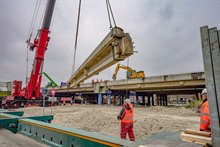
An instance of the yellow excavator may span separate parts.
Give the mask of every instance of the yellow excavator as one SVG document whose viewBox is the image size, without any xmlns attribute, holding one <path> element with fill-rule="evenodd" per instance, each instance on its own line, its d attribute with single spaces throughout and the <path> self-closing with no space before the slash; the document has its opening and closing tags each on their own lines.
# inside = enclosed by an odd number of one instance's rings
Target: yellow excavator
<svg viewBox="0 0 220 147">
<path fill-rule="evenodd" d="M 118 72 L 120 68 L 126 70 L 127 70 L 127 79 L 142 78 L 146 77 L 145 76 L 145 75 L 144 71 L 139 71 L 137 72 L 131 68 L 127 66 L 121 64 L 117 64 L 116 69 L 115 67 L 115 71 L 112 77 L 113 80 L 116 80 L 116 77 Z"/>
</svg>

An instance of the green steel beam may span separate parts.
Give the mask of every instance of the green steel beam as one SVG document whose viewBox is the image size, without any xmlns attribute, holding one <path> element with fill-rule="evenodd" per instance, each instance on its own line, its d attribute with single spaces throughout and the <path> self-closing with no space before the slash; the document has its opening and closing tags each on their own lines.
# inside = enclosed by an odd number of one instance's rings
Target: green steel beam
<svg viewBox="0 0 220 147">
<path fill-rule="evenodd" d="M 5 119 L 0 119 L 0 129 L 1 127 L 11 131 L 11 132 L 16 133 L 17 133 L 18 119 L 16 118 L 3 118 Z"/>
<path fill-rule="evenodd" d="M 53 121 L 53 116 L 51 115 L 47 115 L 49 116 L 38 116 L 26 117 L 26 118 L 35 120 L 39 121 L 46 122 L 50 123 L 51 121 L 52 119 Z"/>
<path fill-rule="evenodd" d="M 38 141 L 50 145 L 48 146 L 59 147 L 67 147 L 65 146 L 71 147 L 75 146 L 86 147 L 102 147 L 113 146 L 117 147 L 124 146 L 132 146 L 132 142 L 131 142 L 127 140 L 123 140 L 119 138 L 106 135 L 100 133 L 90 132 L 73 128 L 64 127 L 59 125 L 47 123 L 48 122 L 50 122 L 53 118 L 53 116 L 46 116 L 22 117 L 18 116 L 4 113 L 0 113 L 0 127 L 6 128 L 14 133 L 19 133 L 29 137 Z"/>
<path fill-rule="evenodd" d="M 23 116 L 24 112 L 22 111 L 7 111 L 2 113 L 9 114 L 19 116 Z"/>
<path fill-rule="evenodd" d="M 14 118 L 19 119 L 24 119 L 26 118 L 40 121 L 47 122 L 51 122 L 52 119 L 53 121 L 53 115 L 38 116 L 25 117 L 21 117 L 23 114 L 23 112 L 19 112 L 19 110 L 16 114 L 16 112 L 10 112 L 12 113 L 6 112 L 4 112 L 0 113 L 0 119 L 10 118 L 12 119 L 16 119 Z"/>
<path fill-rule="evenodd" d="M 2 112 L 1 114 L 0 112 L 0 117 L 1 119 L 4 118 L 2 119 L 7 118 L 13 118 L 11 119 L 16 118 L 22 118 L 20 116 L 9 114 L 4 113 L 6 112 Z"/>
<path fill-rule="evenodd" d="M 4 113 L 0 113 L 0 128 L 4 128 L 9 130 L 14 133 L 17 133 L 18 119 L 19 118 L 21 117 L 15 115 L 7 114 L 3 112 Z"/>
<path fill-rule="evenodd" d="M 75 146 L 86 147 L 98 147 L 113 146 L 117 147 L 118 146 L 131 146 L 132 142 L 115 137 L 93 132 L 88 132 L 86 131 L 73 128 L 69 128 L 58 125 L 41 122 L 35 120 L 29 119 L 19 119 L 18 128 L 18 132 L 36 140 L 55 147 L 67 147 L 65 146 L 71 147 Z"/>
<path fill-rule="evenodd" d="M 17 133 L 18 124 L 18 120 L 23 118 L 27 118 L 31 119 L 45 122 L 49 122 L 50 123 L 53 118 L 54 117 L 50 115 L 48 116 L 41 116 L 25 117 L 19 117 L 22 116 L 24 112 L 12 112 L 6 111 L 8 112 L 4 112 L 0 113 L 0 129 L 1 127 L 9 130 L 14 133 Z"/>
</svg>

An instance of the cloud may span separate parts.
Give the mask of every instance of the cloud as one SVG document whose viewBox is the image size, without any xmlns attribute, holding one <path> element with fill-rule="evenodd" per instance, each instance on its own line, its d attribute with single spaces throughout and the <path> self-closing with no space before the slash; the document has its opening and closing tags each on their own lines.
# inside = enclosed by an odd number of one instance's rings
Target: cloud
<svg viewBox="0 0 220 147">
<path fill-rule="evenodd" d="M 141 0 L 137 1 L 133 0 L 121 1 L 115 0 L 111 0 L 111 4 L 117 25 L 121 27 L 130 34 L 134 42 L 135 49 L 139 52 L 129 57 L 129 66 L 137 71 L 144 70 L 146 75 L 148 76 L 187 72 L 203 71 L 203 66 L 199 27 L 207 24 L 211 27 L 216 26 L 220 29 L 220 0 Z M 25 80 L 26 56 L 26 41 L 36 1 L 32 0 L 12 1 L 14 0 L 0 0 L 0 81 Z M 61 81 L 67 81 L 71 74 L 73 61 L 73 57 L 78 1 L 66 0 L 59 0 L 56 4 L 53 21 L 51 27 L 51 39 L 45 56 L 44 69 L 59 85 Z M 82 4 L 77 53 L 76 58 L 76 67 L 79 67 L 107 34 L 110 31 L 105 2 L 101 0 L 83 0 Z M 110 80 L 114 71 L 115 65 L 88 80 L 97 79 Z M 42 1 L 37 21 L 34 30 L 34 35 L 37 32 L 46 2 Z M 34 56 L 34 52 L 29 52 L 29 73 L 30 73 Z M 126 72 L 121 70 L 117 78 L 126 78 Z M 49 81 L 43 77 L 43 86 Z M 127 59 L 121 63 L 127 65 Z"/>
</svg>

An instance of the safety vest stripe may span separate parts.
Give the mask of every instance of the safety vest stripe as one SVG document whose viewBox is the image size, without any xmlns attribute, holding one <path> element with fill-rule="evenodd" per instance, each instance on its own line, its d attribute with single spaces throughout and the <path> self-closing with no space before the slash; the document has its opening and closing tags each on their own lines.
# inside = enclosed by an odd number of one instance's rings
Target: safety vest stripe
<svg viewBox="0 0 220 147">
<path fill-rule="evenodd" d="M 209 116 L 209 114 L 204 112 L 201 112 L 201 116 L 204 115 L 205 116 Z"/>
<path fill-rule="evenodd" d="M 209 124 L 209 122 L 205 120 L 201 120 L 201 123 L 208 124 Z"/>
<path fill-rule="evenodd" d="M 124 120 L 133 120 L 133 118 L 131 117 L 125 117 Z"/>
</svg>

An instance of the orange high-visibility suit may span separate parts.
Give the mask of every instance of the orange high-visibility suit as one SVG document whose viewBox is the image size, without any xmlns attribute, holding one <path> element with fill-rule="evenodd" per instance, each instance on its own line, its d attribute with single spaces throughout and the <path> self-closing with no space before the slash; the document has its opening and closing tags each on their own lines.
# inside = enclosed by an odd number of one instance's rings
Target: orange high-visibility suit
<svg viewBox="0 0 220 147">
<path fill-rule="evenodd" d="M 200 130 L 203 131 L 209 132 L 211 131 L 210 127 L 210 123 L 209 108 L 207 99 L 203 101 L 202 106 L 200 110 Z"/>
<path fill-rule="evenodd" d="M 133 106 L 132 104 L 128 104 L 122 107 L 124 108 L 121 110 L 121 114 L 118 117 L 119 120 L 120 118 L 121 122 L 121 137 L 122 139 L 126 139 L 126 134 L 128 133 L 130 140 L 131 141 L 135 141 L 135 137 L 133 131 L 133 115 L 134 113 Z"/>
</svg>

